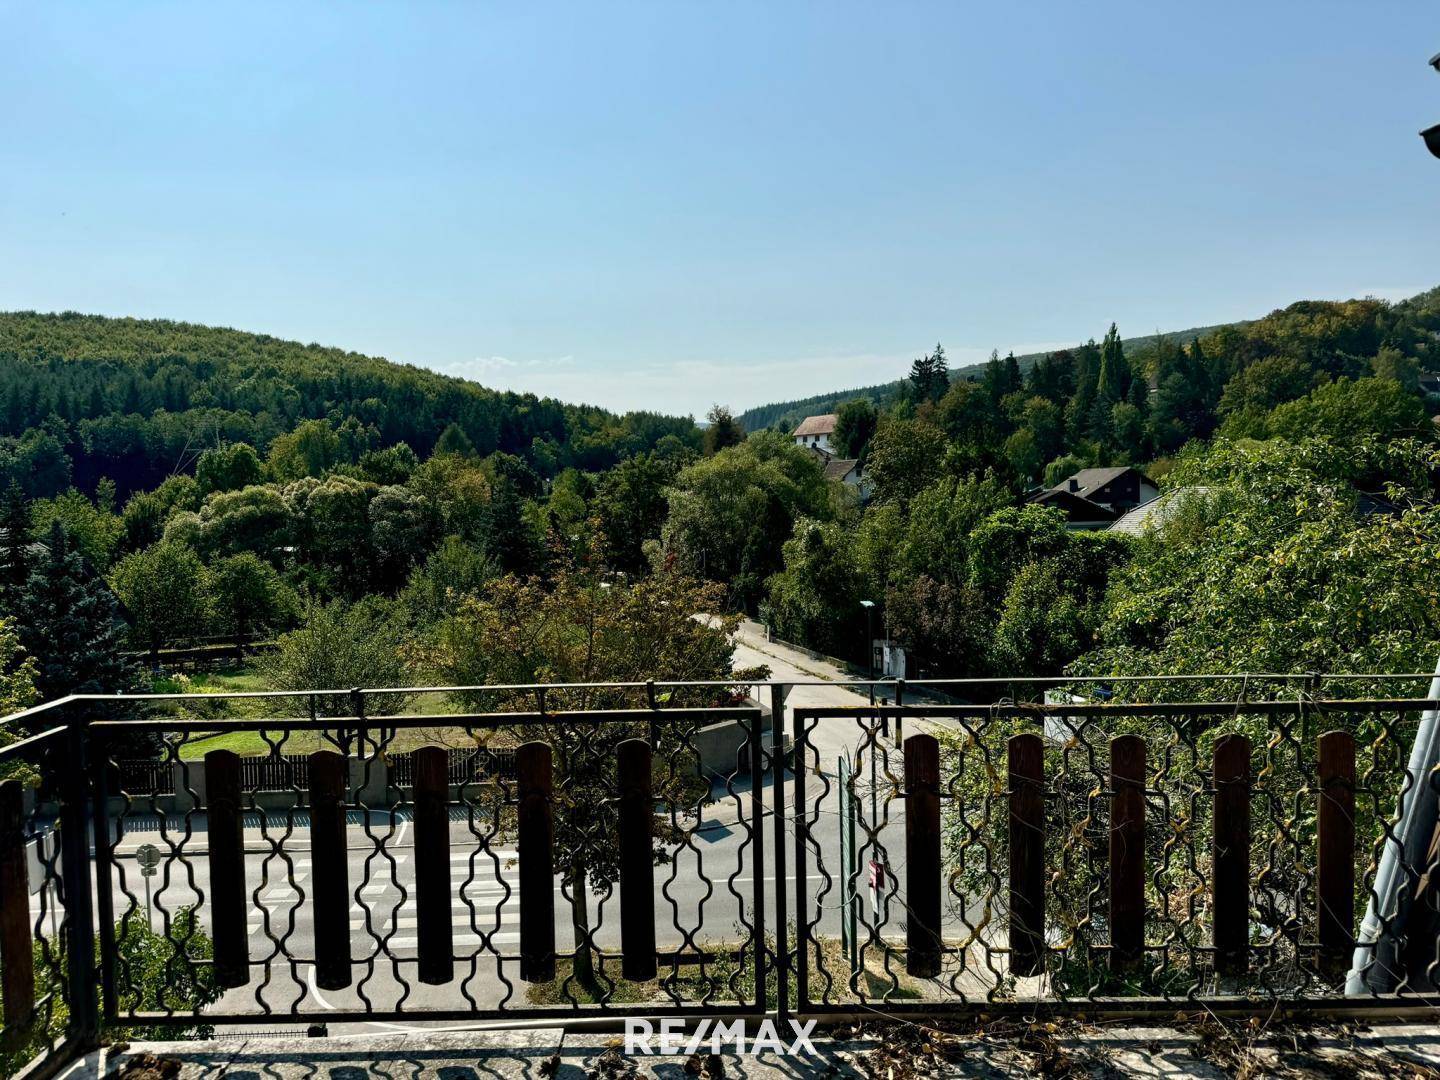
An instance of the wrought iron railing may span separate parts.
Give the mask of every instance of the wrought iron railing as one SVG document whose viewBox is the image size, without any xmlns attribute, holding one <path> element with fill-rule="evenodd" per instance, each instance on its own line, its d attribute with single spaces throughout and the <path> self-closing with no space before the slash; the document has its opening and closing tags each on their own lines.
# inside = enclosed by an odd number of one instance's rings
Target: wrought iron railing
<svg viewBox="0 0 1440 1080">
<path fill-rule="evenodd" d="M 853 705 L 786 708 L 790 685 L 675 684 L 444 688 L 72 698 L 9 719 L 7 729 L 38 731 L 0 753 L 0 986 L 5 1024 L 4 1066 L 89 1045 L 104 1033 L 183 1035 L 229 1025 L 651 1015 L 941 1013 L 967 1008 L 1173 1011 L 1188 1008 L 1428 1009 L 1437 1001 L 1440 852 L 1402 859 L 1396 896 L 1377 892 L 1377 867 L 1395 847 L 1402 793 L 1440 803 L 1440 772 L 1412 776 L 1406 761 L 1428 698 L 1328 699 L 1326 678 L 1236 680 L 1007 681 L 996 704 L 926 704 L 920 687 L 861 683 Z M 997 684 L 948 684 L 946 694 L 994 697 Z M 1356 943 L 1368 908 L 1379 931 Z"/>
</svg>

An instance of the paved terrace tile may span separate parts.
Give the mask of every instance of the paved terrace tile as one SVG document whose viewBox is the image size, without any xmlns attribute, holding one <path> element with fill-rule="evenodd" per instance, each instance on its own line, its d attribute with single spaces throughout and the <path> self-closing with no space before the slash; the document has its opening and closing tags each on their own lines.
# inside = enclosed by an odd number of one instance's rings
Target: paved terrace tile
<svg viewBox="0 0 1440 1080">
<path fill-rule="evenodd" d="M 648 1077 L 682 1080 L 686 1076 L 748 1078 L 871 1076 L 894 1080 L 923 1076 L 987 1077 L 1163 1077 L 1167 1078 L 1284 1077 L 1426 1078 L 1440 1076 L 1440 1028 L 1433 1024 L 1333 1025 L 1311 1028 L 1264 1028 L 1242 1024 L 1177 1027 L 1140 1026 L 1127 1022 L 1095 1027 L 1068 1026 L 1056 1032 L 1038 1024 L 1001 1035 L 982 1033 L 951 1034 L 900 1024 L 814 1037 L 817 1056 L 794 1057 L 718 1055 L 623 1055 L 620 1035 L 550 1028 L 507 1031 L 422 1031 L 340 1038 L 239 1037 L 202 1041 L 135 1044 L 96 1053 L 59 1074 L 67 1080 L 97 1080 L 109 1076 L 160 1080 L 142 1067 L 159 1061 L 174 1080 L 370 1080 L 482 1080 L 517 1077 L 531 1080 Z"/>
</svg>

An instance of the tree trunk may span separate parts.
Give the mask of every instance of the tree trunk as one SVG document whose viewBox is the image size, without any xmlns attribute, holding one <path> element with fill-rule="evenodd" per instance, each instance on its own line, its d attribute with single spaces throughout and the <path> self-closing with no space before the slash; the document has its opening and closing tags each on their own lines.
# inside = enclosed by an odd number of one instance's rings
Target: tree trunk
<svg viewBox="0 0 1440 1080">
<path fill-rule="evenodd" d="M 572 920 L 575 948 L 572 971 L 574 976 L 582 986 L 593 986 L 596 980 L 593 954 L 589 940 L 589 922 L 587 873 L 582 865 L 572 868 L 570 876 Z"/>
</svg>

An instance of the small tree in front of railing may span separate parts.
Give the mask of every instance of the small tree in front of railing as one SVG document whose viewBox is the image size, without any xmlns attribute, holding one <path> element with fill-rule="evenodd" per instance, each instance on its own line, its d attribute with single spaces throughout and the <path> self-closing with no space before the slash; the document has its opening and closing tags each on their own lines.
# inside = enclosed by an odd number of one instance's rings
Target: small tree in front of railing
<svg viewBox="0 0 1440 1080">
<path fill-rule="evenodd" d="M 724 588 L 685 577 L 669 567 L 633 583 L 606 574 L 596 558 L 563 558 L 548 581 L 507 576 L 490 583 L 479 596 L 461 598 L 454 613 L 440 625 L 425 661 L 456 685 L 735 680 L 736 687 L 766 676 L 766 670 L 733 671 L 733 643 L 739 616 L 705 614 L 722 610 Z M 576 944 L 571 974 L 583 987 L 596 985 L 590 897 L 611 895 L 619 876 L 619 826 L 614 768 L 616 749 L 626 738 L 653 738 L 655 744 L 653 789 L 660 812 L 654 819 L 653 841 L 657 865 L 669 861 L 683 836 L 680 818 L 698 812 L 710 795 L 709 784 L 699 777 L 699 756 L 692 743 L 693 728 L 666 722 L 661 714 L 654 725 L 563 718 L 515 725 L 516 737 L 548 743 L 553 751 L 555 814 L 555 866 L 565 880 Z M 543 704 L 546 712 L 631 708 L 644 704 L 644 695 L 620 689 L 578 688 L 547 690 Z M 494 692 L 465 695 L 468 706 L 532 712 L 541 704 L 532 690 L 497 696 Z M 717 686 L 665 693 L 661 705 L 698 707 L 728 703 L 735 691 Z"/>
</svg>

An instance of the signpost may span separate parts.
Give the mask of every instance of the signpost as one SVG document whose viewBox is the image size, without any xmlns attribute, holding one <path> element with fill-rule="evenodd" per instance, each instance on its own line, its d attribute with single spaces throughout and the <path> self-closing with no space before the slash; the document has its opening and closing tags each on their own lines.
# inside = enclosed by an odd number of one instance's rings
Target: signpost
<svg viewBox="0 0 1440 1080">
<path fill-rule="evenodd" d="M 842 755 L 838 760 L 837 772 L 839 793 L 842 890 L 842 910 L 841 927 L 842 947 L 853 971 L 859 969 L 858 918 L 858 855 L 856 841 L 856 806 L 853 787 L 853 772 L 847 755 Z"/>
<path fill-rule="evenodd" d="M 161 859 L 159 848 L 152 844 L 144 844 L 137 850 L 136 859 L 141 871 L 141 875 L 145 881 L 146 901 L 147 927 L 152 926 L 152 904 L 150 879 L 156 875 Z"/>
</svg>

